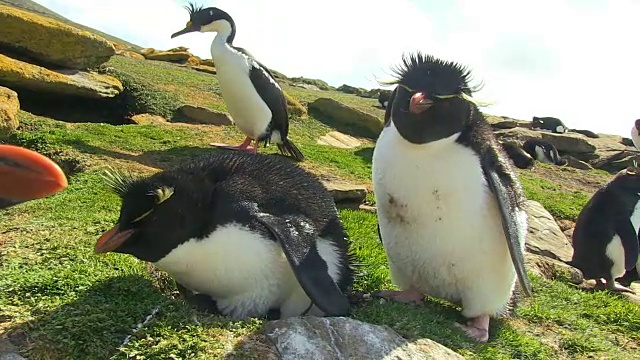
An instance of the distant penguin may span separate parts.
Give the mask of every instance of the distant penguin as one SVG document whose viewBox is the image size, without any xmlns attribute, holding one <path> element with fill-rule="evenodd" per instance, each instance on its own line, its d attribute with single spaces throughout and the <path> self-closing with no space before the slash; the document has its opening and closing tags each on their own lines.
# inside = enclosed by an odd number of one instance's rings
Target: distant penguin
<svg viewBox="0 0 640 360">
<path fill-rule="evenodd" d="M 524 169 L 529 169 L 533 168 L 535 160 L 526 152 L 522 148 L 518 143 L 508 141 L 506 142 L 501 142 L 500 144 L 503 150 L 512 161 L 517 168 Z"/>
<path fill-rule="evenodd" d="M 552 117 L 538 117 L 534 116 L 532 120 L 532 129 L 537 130 L 544 130 L 556 133 L 562 134 L 567 132 L 568 130 L 567 126 L 563 123 L 560 119 Z"/>
<path fill-rule="evenodd" d="M 382 109 L 386 109 L 387 108 L 390 95 L 390 92 L 388 91 L 382 91 L 379 93 L 378 100 Z"/>
<path fill-rule="evenodd" d="M 524 151 L 528 153 L 531 157 L 543 163 L 553 165 L 564 166 L 567 164 L 567 160 L 559 156 L 557 149 L 553 144 L 547 141 L 540 139 L 535 138 L 533 139 L 529 139 L 524 142 L 522 147 Z"/>
<path fill-rule="evenodd" d="M 187 289 L 194 294 L 212 298 L 212 311 L 237 319 L 266 316 L 270 314 L 271 318 L 284 318 L 306 314 L 333 316 L 347 316 L 350 307 L 346 294 L 352 280 L 347 238 L 332 197 L 317 178 L 305 170 L 281 157 L 238 152 L 205 156 L 146 178 L 136 178 L 115 174 L 110 175 L 108 183 L 123 200 L 117 224 L 99 238 L 95 246 L 96 253 L 114 252 L 132 255 L 141 260 L 150 262 L 174 278 L 180 288 Z"/>
<path fill-rule="evenodd" d="M 638 120 L 635 120 L 634 126 L 631 130 L 631 138 L 633 143 L 636 148 L 636 149 L 640 150 L 640 119 L 636 119 Z"/>
<path fill-rule="evenodd" d="M 583 208 L 578 216 L 572 237 L 574 252 L 571 265 L 581 270 L 584 275 L 585 279 L 595 279 L 599 286 L 605 285 L 607 289 L 624 292 L 630 292 L 631 290 L 616 283 L 615 279 L 622 277 L 626 280 L 625 285 L 638 278 L 640 266 L 639 250 L 640 244 L 639 234 L 640 224 L 640 168 L 630 167 L 621 171 L 608 183 L 596 192 Z"/>
<path fill-rule="evenodd" d="M 506 313 L 514 298 L 517 278 L 525 294 L 531 294 L 531 288 L 524 266 L 523 256 L 527 224 L 523 192 L 510 162 L 502 152 L 488 122 L 471 99 L 472 90 L 468 83 L 471 74 L 461 65 L 418 52 L 403 57 L 403 64 L 395 69 L 397 86 L 391 96 L 385 115 L 384 127 L 376 143 L 373 156 L 372 173 L 374 192 L 378 209 L 379 235 L 387 255 L 391 277 L 401 291 L 379 291 L 378 296 L 407 303 L 421 302 L 426 294 L 462 305 L 462 314 L 467 320 L 464 325 L 455 323 L 472 338 L 483 343 L 489 339 L 489 317 Z"/>
<path fill-rule="evenodd" d="M 45 197 L 59 192 L 63 190 L 67 187 L 67 179 L 64 173 L 56 163 L 47 157 L 32 150 L 12 145 L 4 145 L 0 144 L 0 209 L 4 209 L 28 201 Z"/>
<path fill-rule="evenodd" d="M 298 161 L 304 161 L 304 156 L 295 144 L 288 138 L 289 124 L 287 102 L 282 89 L 269 69 L 261 63 L 245 49 L 233 45 L 236 32 L 235 22 L 229 14 L 216 7 L 204 8 L 189 2 L 187 8 L 190 18 L 185 28 L 171 35 L 171 39 L 190 32 L 213 32 L 217 33 L 211 45 L 211 55 L 216 67 L 219 88 L 227 108 L 236 125 L 247 136 L 242 144 L 235 146 L 225 144 L 211 143 L 215 146 L 237 150 L 257 152 L 258 143 L 275 143 L 282 154 L 287 155 Z M 255 140 L 256 146 L 250 146 Z"/>
</svg>

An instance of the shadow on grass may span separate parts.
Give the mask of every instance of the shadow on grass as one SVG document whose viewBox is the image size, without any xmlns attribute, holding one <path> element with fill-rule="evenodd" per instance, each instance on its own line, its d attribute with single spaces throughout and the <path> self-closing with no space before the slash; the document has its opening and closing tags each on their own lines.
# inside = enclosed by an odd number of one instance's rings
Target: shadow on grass
<svg viewBox="0 0 640 360">
<path fill-rule="evenodd" d="M 162 294 L 153 285 L 151 281 L 140 276 L 126 275 L 105 280 L 97 283 L 82 293 L 74 300 L 63 304 L 52 311 L 42 315 L 30 322 L 17 325 L 7 331 L 14 344 L 23 349 L 29 359 L 100 359 L 109 358 L 120 351 L 116 349 L 137 324 L 145 319 L 155 307 L 160 306 L 161 312 L 168 307 L 180 307 L 181 303 Z"/>
<path fill-rule="evenodd" d="M 368 163 L 371 164 L 372 162 L 372 158 L 374 150 L 375 145 L 370 147 L 362 148 L 354 152 L 354 154 L 364 160 Z"/>
</svg>

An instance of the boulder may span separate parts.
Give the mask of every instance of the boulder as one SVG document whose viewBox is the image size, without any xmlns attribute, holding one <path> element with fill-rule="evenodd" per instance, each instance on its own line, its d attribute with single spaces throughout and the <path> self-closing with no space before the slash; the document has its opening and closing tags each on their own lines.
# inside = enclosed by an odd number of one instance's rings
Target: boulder
<svg viewBox="0 0 640 360">
<path fill-rule="evenodd" d="M 0 86 L 0 136 L 5 136 L 16 130 L 19 124 L 17 116 L 20 106 L 17 93 L 12 90 Z"/>
<path fill-rule="evenodd" d="M 143 48 L 145 49 L 140 50 L 140 54 L 141 54 L 146 57 L 146 56 L 156 52 L 157 51 L 153 48 Z"/>
<path fill-rule="evenodd" d="M 586 162 L 579 160 L 574 157 L 569 155 L 565 155 L 564 157 L 567 161 L 567 166 L 582 170 L 592 170 L 593 168 L 591 165 Z"/>
<path fill-rule="evenodd" d="M 581 284 L 584 280 L 582 272 L 575 268 L 560 261 L 544 256 L 529 253 L 525 253 L 525 266 L 530 272 L 549 280 L 557 280 L 561 279 L 576 285 Z"/>
<path fill-rule="evenodd" d="M 90 98 L 110 98 L 120 94 L 123 90 L 123 85 L 119 80 L 113 77 L 92 72 L 85 72 L 77 70 L 57 70 L 55 71 L 13 59 L 0 54 L 0 84 L 19 88 L 52 93 L 73 95 Z"/>
<path fill-rule="evenodd" d="M 200 60 L 199 58 L 194 56 L 190 56 L 186 61 L 185 64 L 192 66 L 196 66 L 200 64 Z"/>
<path fill-rule="evenodd" d="M 383 120 L 374 115 L 365 112 L 347 105 L 340 103 L 340 102 L 330 98 L 319 98 L 309 104 L 309 108 L 316 110 L 337 122 L 344 124 L 361 126 L 369 130 L 377 136 L 382 131 L 383 125 Z"/>
<path fill-rule="evenodd" d="M 287 102 L 287 107 L 289 115 L 292 115 L 303 118 L 307 116 L 307 109 L 295 99 L 285 92 L 284 91 L 284 95 Z"/>
<path fill-rule="evenodd" d="M 184 121 L 188 123 L 202 124 L 206 124 L 220 126 L 233 124 L 231 117 L 227 113 L 209 109 L 202 107 L 190 105 L 183 105 L 178 110 L 182 116 Z"/>
<path fill-rule="evenodd" d="M 368 192 L 366 186 L 362 185 L 355 185 L 348 183 L 344 182 L 330 181 L 323 181 L 324 185 L 333 197 L 335 202 L 348 202 L 360 204 L 363 203 Z"/>
<path fill-rule="evenodd" d="M 531 128 L 531 121 L 526 121 L 518 120 L 502 116 L 498 116 L 485 114 L 486 121 L 492 126 L 493 129 L 510 129 L 519 127 L 524 128 Z"/>
<path fill-rule="evenodd" d="M 143 54 L 147 60 L 152 60 L 160 61 L 175 62 L 186 62 L 192 55 L 187 52 L 173 52 L 166 51 L 162 52 L 154 52 L 147 54 Z"/>
<path fill-rule="evenodd" d="M 177 47 L 167 50 L 167 52 L 187 52 L 188 50 L 188 48 L 183 46 L 178 46 L 180 47 Z"/>
<path fill-rule="evenodd" d="M 201 65 L 192 65 L 190 66 L 186 65 L 182 65 L 180 66 L 185 66 L 195 70 L 201 72 L 207 73 L 215 75 L 217 74 L 217 70 L 214 68 L 209 66 Z"/>
<path fill-rule="evenodd" d="M 354 87 L 346 84 L 344 84 L 337 88 L 337 90 L 344 93 L 357 95 L 361 95 L 367 92 L 367 90 L 366 89 Z"/>
<path fill-rule="evenodd" d="M 596 150 L 596 146 L 589 142 L 597 139 L 590 139 L 580 134 L 564 133 L 566 134 L 559 134 L 537 131 L 518 127 L 516 128 L 502 130 L 498 130 L 495 132 L 498 139 L 510 141 L 516 140 L 521 143 L 529 139 L 536 138 L 542 139 L 550 142 L 561 152 L 565 152 L 573 154 L 578 153 L 592 153 Z"/>
<path fill-rule="evenodd" d="M 281 360 L 316 359 L 419 359 L 423 360 L 432 359 L 444 360 L 459 359 L 464 359 L 463 356 L 436 342 L 425 338 L 413 342 L 409 342 L 387 326 L 376 325 L 345 317 L 319 317 L 305 316 L 267 322 L 263 327 L 263 331 L 269 341 L 273 343 L 276 348 Z"/>
<path fill-rule="evenodd" d="M 119 50 L 116 50 L 116 55 L 132 58 L 141 60 L 145 60 L 146 59 L 145 56 L 142 55 L 134 51 L 121 49 L 117 49 Z"/>
<path fill-rule="evenodd" d="M 531 253 L 566 262 L 570 261 L 572 257 L 573 251 L 572 247 L 567 238 L 558 225 L 552 216 L 540 203 L 531 200 L 527 200 L 525 209 L 528 215 L 528 234 L 526 240 L 526 250 Z"/>
<path fill-rule="evenodd" d="M 107 62 L 115 53 L 115 47 L 108 41 L 98 36 L 46 17 L 12 7 L 0 5 L 0 44 L 26 55 L 46 65 L 75 69 L 82 69 L 94 67 Z"/>
<path fill-rule="evenodd" d="M 318 139 L 316 143 L 323 145 L 327 145 L 339 148 L 343 148 L 347 149 L 356 147 L 361 145 L 360 140 L 349 135 L 336 131 L 331 131 Z"/>
<path fill-rule="evenodd" d="M 200 65 L 208 66 L 213 67 L 215 67 L 215 64 L 213 60 L 211 59 L 205 59 L 200 61 Z"/>
</svg>

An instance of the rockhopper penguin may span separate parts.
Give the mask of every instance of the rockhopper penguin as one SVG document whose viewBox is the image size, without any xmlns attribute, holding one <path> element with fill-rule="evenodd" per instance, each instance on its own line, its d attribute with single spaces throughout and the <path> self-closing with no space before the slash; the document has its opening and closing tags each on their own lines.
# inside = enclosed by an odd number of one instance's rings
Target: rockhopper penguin
<svg viewBox="0 0 640 360">
<path fill-rule="evenodd" d="M 67 179 L 64 173 L 57 164 L 45 156 L 31 150 L 16 146 L 8 145 L 0 145 L 0 209 L 7 208 L 27 201 L 42 198 L 54 194 L 63 190 L 67 187 Z"/>
<path fill-rule="evenodd" d="M 385 116 L 384 127 L 374 148 L 372 178 L 378 213 L 378 231 L 387 254 L 392 280 L 402 291 L 380 291 L 379 296 L 404 302 L 421 302 L 425 295 L 441 298 L 461 305 L 466 324 L 455 323 L 474 339 L 484 342 L 488 340 L 489 317 L 507 312 L 513 299 L 517 277 L 524 294 L 531 295 L 531 288 L 524 266 L 523 254 L 527 227 L 527 216 L 523 207 L 525 198 L 511 164 L 497 142 L 488 123 L 471 98 L 472 89 L 469 85 L 470 72 L 461 65 L 418 52 L 403 56 L 403 63 L 395 69 L 397 86 L 391 96 Z"/>
<path fill-rule="evenodd" d="M 527 139 L 523 144 L 522 148 L 533 158 L 543 163 L 553 165 L 562 166 L 567 165 L 567 159 L 561 158 L 556 147 L 550 142 L 540 139 Z"/>
<path fill-rule="evenodd" d="M 639 237 L 640 221 L 640 168 L 632 166 L 619 172 L 610 182 L 596 192 L 583 208 L 578 216 L 572 236 L 572 243 L 574 250 L 571 265 L 581 270 L 586 279 L 595 279 L 599 287 L 606 286 L 607 289 L 624 292 L 630 292 L 631 290 L 616 283 L 616 279 L 623 277 L 620 282 L 627 286 L 633 281 L 639 279 L 640 260 L 639 253 L 640 241 Z"/>
<path fill-rule="evenodd" d="M 538 117 L 534 116 L 532 119 L 532 129 L 535 130 L 545 131 L 549 132 L 562 134 L 568 132 L 569 129 L 567 127 L 560 119 L 552 117 Z"/>
<path fill-rule="evenodd" d="M 304 156 L 292 141 L 288 139 L 289 124 L 287 103 L 282 90 L 269 69 L 256 60 L 249 52 L 242 48 L 232 45 L 236 32 L 235 22 L 227 12 L 215 7 L 203 8 L 190 3 L 186 8 L 191 16 L 185 28 L 171 35 L 171 39 L 190 32 L 217 32 L 211 46 L 211 54 L 216 67 L 220 91 L 230 114 L 238 128 L 246 135 L 245 141 L 237 146 L 229 146 L 225 144 L 211 144 L 220 147 L 257 152 L 258 143 L 276 143 L 281 153 L 292 157 L 298 161 L 304 161 Z M 255 139 L 256 145 L 250 146 Z"/>
<path fill-rule="evenodd" d="M 306 314 L 334 316 L 348 315 L 349 305 L 346 294 L 352 282 L 347 236 L 338 215 L 333 199 L 322 183 L 310 173 L 284 158 L 240 152 L 230 152 L 205 156 L 147 178 L 139 178 L 113 173 L 108 177 L 110 185 L 123 200 L 117 224 L 98 239 L 94 249 L 98 253 L 113 252 L 130 254 L 141 260 L 150 262 L 173 277 L 181 288 L 211 300 L 212 311 L 237 319 L 266 316 L 274 311 L 282 318 Z"/>
</svg>

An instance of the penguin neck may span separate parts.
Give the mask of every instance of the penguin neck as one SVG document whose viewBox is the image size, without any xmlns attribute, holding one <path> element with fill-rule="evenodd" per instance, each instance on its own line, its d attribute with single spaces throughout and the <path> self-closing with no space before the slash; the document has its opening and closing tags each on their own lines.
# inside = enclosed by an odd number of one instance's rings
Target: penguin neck
<svg viewBox="0 0 640 360">
<path fill-rule="evenodd" d="M 211 52 L 212 56 L 214 56 L 228 50 L 233 47 L 233 42 L 235 38 L 236 31 L 234 21 L 224 21 L 217 29 L 217 33 L 212 43 L 211 48 Z"/>
</svg>

